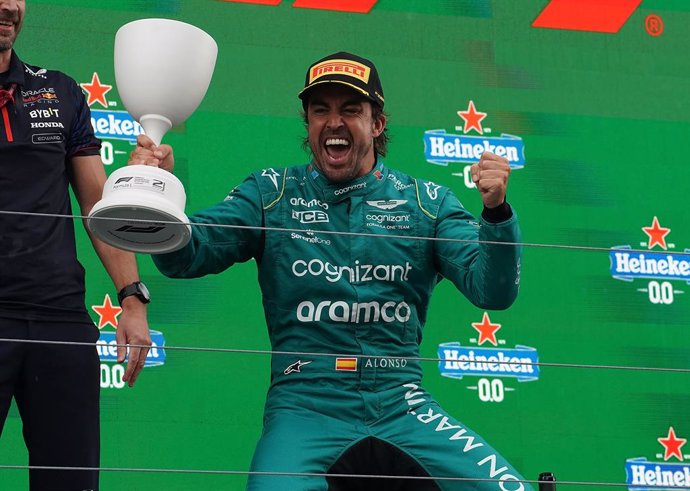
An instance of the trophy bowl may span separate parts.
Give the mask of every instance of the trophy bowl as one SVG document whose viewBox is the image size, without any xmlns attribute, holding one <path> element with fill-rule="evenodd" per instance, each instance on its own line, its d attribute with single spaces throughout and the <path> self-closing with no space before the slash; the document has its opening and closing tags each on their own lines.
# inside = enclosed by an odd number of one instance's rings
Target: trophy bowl
<svg viewBox="0 0 690 491">
<path fill-rule="evenodd" d="M 123 25 L 115 35 L 114 62 L 116 85 L 125 108 L 142 126 L 146 135 L 158 146 L 169 128 L 183 123 L 198 107 L 205 95 L 212 77 L 217 56 L 217 45 L 213 38 L 201 29 L 186 23 L 167 19 L 142 19 Z M 153 166 L 128 165 L 113 172 L 105 183 L 102 199 L 93 207 L 87 220 L 87 227 L 99 239 L 113 246 L 133 252 L 162 253 L 174 251 L 184 246 L 191 237 L 191 227 L 184 212 L 186 197 L 182 183 L 171 173 Z"/>
</svg>

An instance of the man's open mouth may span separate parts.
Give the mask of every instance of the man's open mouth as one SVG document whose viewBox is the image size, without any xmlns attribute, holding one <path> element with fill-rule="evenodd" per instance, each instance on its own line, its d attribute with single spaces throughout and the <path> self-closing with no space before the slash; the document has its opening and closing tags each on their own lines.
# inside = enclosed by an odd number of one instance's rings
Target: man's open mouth
<svg viewBox="0 0 690 491">
<path fill-rule="evenodd" d="M 327 154 L 334 160 L 339 160 L 345 157 L 349 153 L 351 145 L 348 139 L 342 138 L 330 137 L 325 140 L 324 146 Z"/>
</svg>

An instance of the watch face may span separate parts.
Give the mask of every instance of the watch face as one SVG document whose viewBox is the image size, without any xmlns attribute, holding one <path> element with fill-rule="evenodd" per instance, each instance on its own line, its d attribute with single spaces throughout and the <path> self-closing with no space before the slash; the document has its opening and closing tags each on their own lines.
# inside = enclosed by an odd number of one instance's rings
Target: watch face
<svg viewBox="0 0 690 491">
<path fill-rule="evenodd" d="M 138 283 L 138 288 L 141 293 L 147 300 L 150 299 L 150 295 L 149 291 L 145 285 L 141 282 Z"/>
</svg>

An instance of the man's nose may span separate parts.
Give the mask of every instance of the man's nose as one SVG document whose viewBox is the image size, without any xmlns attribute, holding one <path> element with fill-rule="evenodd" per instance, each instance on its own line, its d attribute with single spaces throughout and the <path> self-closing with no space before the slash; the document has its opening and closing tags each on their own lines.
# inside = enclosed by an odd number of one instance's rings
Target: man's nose
<svg viewBox="0 0 690 491">
<path fill-rule="evenodd" d="M 17 11 L 18 9 L 18 1 L 16 0 L 0 0 L 0 10 L 4 10 Z"/>
<path fill-rule="evenodd" d="M 339 112 L 337 111 L 332 111 L 328 114 L 327 123 L 327 127 L 330 128 L 338 128 L 342 126 L 343 124 L 343 120 Z"/>
</svg>

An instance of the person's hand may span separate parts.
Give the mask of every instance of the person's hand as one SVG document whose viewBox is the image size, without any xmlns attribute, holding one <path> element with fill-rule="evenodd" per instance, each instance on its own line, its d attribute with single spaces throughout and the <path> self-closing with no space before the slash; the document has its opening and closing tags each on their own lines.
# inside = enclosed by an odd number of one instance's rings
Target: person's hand
<svg viewBox="0 0 690 491">
<path fill-rule="evenodd" d="M 485 208 L 494 208 L 502 204 L 505 200 L 508 179 L 511 171 L 508 160 L 504 158 L 487 151 L 482 154 L 479 163 L 471 165 L 471 172 L 473 181 L 476 185 L 481 195 Z"/>
<path fill-rule="evenodd" d="M 174 166 L 174 161 L 173 150 L 170 145 L 164 144 L 157 146 L 147 135 L 141 134 L 137 137 L 137 143 L 135 149 L 131 152 L 128 165 L 144 165 L 157 166 L 172 173 Z"/>
<path fill-rule="evenodd" d="M 128 297 L 123 300 L 122 311 L 117 327 L 116 336 L 116 341 L 118 345 L 143 345 L 150 346 L 152 342 L 149 331 L 146 314 L 146 306 L 139 301 L 136 297 Z M 129 354 L 123 379 L 131 387 L 134 385 L 140 373 L 144 367 L 147 355 L 149 351 L 149 347 L 135 347 L 133 346 L 129 348 Z M 124 346 L 118 346 L 117 351 L 117 362 L 122 364 L 127 356 L 127 348 Z"/>
</svg>

